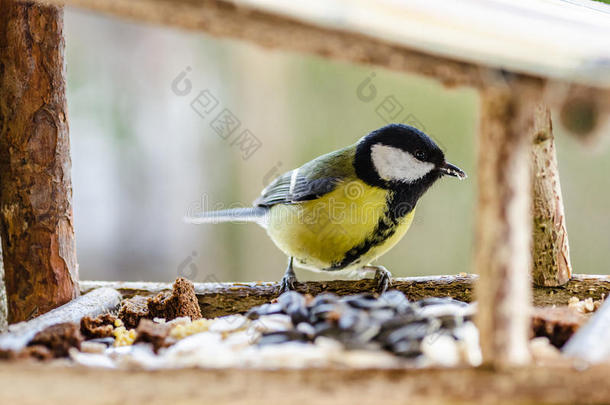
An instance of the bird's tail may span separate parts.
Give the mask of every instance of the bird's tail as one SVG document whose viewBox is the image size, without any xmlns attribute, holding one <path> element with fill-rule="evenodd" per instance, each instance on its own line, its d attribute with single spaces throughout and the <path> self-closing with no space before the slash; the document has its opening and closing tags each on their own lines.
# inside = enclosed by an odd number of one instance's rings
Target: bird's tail
<svg viewBox="0 0 610 405">
<path fill-rule="evenodd" d="M 249 208 L 239 208 L 204 212 L 192 215 L 188 215 L 184 217 L 184 222 L 195 224 L 211 223 L 234 222 L 254 222 L 263 225 L 269 208 L 259 207 L 251 207 Z"/>
</svg>

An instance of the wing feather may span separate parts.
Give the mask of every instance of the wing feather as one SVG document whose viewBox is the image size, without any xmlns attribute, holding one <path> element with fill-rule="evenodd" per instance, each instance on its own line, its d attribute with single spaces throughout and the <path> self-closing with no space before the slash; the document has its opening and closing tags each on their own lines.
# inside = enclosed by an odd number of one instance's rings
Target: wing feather
<svg viewBox="0 0 610 405">
<path fill-rule="evenodd" d="M 254 201 L 255 206 L 268 207 L 277 204 L 291 204 L 316 199 L 334 190 L 341 182 L 351 180 L 355 175 L 353 168 L 353 151 L 350 147 L 320 157 L 306 164 L 301 167 L 285 173 L 277 178 L 263 190 L 259 198 Z"/>
</svg>

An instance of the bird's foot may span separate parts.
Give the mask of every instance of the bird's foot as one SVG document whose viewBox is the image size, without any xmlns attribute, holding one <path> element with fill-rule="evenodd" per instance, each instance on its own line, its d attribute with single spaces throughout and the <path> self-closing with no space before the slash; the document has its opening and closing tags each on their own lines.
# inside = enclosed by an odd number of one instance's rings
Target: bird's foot
<svg viewBox="0 0 610 405">
<path fill-rule="evenodd" d="M 375 270 L 375 275 L 374 279 L 376 283 L 378 293 L 381 294 L 385 292 L 392 285 L 391 280 L 392 276 L 390 272 L 383 266 L 374 266 L 370 265 L 365 267 L 365 269 L 370 270 Z"/>
<path fill-rule="evenodd" d="M 295 283 L 297 282 L 297 278 L 294 274 L 290 275 L 285 274 L 282 278 L 280 282 L 280 286 L 279 293 L 281 294 L 285 292 L 295 290 Z"/>
<path fill-rule="evenodd" d="M 295 290 L 295 285 L 297 281 L 296 275 L 293 269 L 293 258 L 290 258 L 289 261 L 288 266 L 286 269 L 285 273 L 280 282 L 280 286 L 279 291 L 280 295 L 285 292 Z"/>
</svg>

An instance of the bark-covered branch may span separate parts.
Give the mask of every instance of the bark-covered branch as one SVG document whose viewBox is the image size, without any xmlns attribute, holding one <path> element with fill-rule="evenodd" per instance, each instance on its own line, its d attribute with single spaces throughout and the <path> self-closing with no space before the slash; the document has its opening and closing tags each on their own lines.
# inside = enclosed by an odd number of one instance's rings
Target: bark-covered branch
<svg viewBox="0 0 610 405">
<path fill-rule="evenodd" d="M 570 279 L 572 271 L 570 261 L 568 239 L 558 168 L 550 111 L 546 105 L 537 105 L 535 115 L 533 132 L 532 159 L 532 181 L 533 197 L 532 201 L 533 223 L 533 282 L 540 286 L 556 286 L 564 284 Z"/>
<path fill-rule="evenodd" d="M 246 311 L 252 307 L 270 301 L 278 296 L 279 283 L 265 282 L 263 283 L 193 283 L 204 317 L 213 317 Z M 450 297 L 469 302 L 473 299 L 472 292 L 477 279 L 476 275 L 457 276 L 438 276 L 399 278 L 393 279 L 392 289 L 402 290 L 412 301 L 428 297 Z M 610 295 L 610 276 L 575 275 L 568 283 L 559 287 L 535 287 L 533 293 L 535 306 L 566 305 L 571 297 L 600 299 Z M 162 291 L 171 291 L 172 283 L 101 281 L 80 281 L 82 294 L 101 287 L 110 287 L 119 291 L 125 298 L 139 295 L 150 296 Z M 314 295 L 324 292 L 333 292 L 339 294 L 351 294 L 377 291 L 373 280 L 350 281 L 340 280 L 338 281 L 310 282 L 297 283 L 297 291 Z"/>
<path fill-rule="evenodd" d="M 0 227 L 8 303 L 9 323 L 18 322 L 44 313 L 74 298 L 78 293 L 78 273 L 76 259 L 72 211 L 72 193 L 64 66 L 63 8 L 13 0 L 3 0 L 0 4 Z"/>
<path fill-rule="evenodd" d="M 60 307 L 54 309 L 44 314 L 29 321 L 10 325 L 8 333 L 0 334 L 0 349 L 17 351 L 26 346 L 29 341 L 39 332 L 50 326 L 61 323 L 67 322 L 78 323 L 83 317 L 87 316 L 94 317 L 101 314 L 115 310 L 118 306 L 121 300 L 121 294 L 112 288 L 98 288 Z"/>
</svg>

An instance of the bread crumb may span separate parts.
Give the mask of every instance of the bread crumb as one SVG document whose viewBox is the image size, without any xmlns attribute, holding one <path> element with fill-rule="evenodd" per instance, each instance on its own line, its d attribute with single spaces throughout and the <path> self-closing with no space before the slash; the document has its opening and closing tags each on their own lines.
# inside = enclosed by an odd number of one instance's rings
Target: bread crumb
<svg viewBox="0 0 610 405">
<path fill-rule="evenodd" d="M 164 318 L 168 321 L 180 317 L 188 316 L 193 320 L 201 319 L 202 316 L 197 297 L 195 292 L 193 283 L 184 278 L 177 278 L 174 283 L 171 291 L 165 291 L 158 294 L 154 298 L 149 298 L 147 304 L 150 317 Z"/>
<path fill-rule="evenodd" d="M 152 344 L 154 352 L 158 353 L 161 348 L 167 347 L 172 344 L 172 340 L 168 338 L 171 325 L 166 323 L 156 323 L 153 321 L 146 319 L 141 319 L 136 331 L 136 338 L 135 343 L 142 342 Z"/>
<path fill-rule="evenodd" d="M 105 313 L 94 318 L 88 316 L 82 317 L 80 324 L 80 329 L 83 336 L 87 339 L 111 337 L 114 328 L 114 324 L 117 318 L 113 315 L 109 313 Z"/>
<path fill-rule="evenodd" d="M 141 319 L 163 319 L 167 322 L 180 317 L 188 317 L 193 320 L 202 318 L 201 312 L 193 283 L 184 278 L 177 278 L 174 283 L 171 291 L 163 291 L 152 297 L 136 296 L 122 300 L 118 316 L 124 323 L 127 328 L 137 328 Z"/>
<path fill-rule="evenodd" d="M 33 339 L 28 344 L 28 346 L 33 346 L 40 345 L 49 349 L 53 356 L 57 358 L 62 357 L 67 357 L 69 348 L 75 347 L 79 350 L 81 344 L 84 339 L 80 331 L 80 326 L 74 323 L 67 322 L 53 325 L 48 327 L 35 335 Z"/>
</svg>

